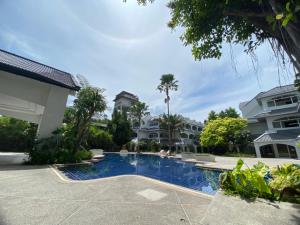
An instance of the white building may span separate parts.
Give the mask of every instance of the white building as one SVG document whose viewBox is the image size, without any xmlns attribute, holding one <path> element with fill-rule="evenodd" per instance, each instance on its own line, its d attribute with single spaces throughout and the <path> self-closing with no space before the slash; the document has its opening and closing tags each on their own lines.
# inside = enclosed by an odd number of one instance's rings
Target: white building
<svg viewBox="0 0 300 225">
<path fill-rule="evenodd" d="M 300 93 L 293 85 L 287 85 L 285 86 L 279 86 L 265 92 L 261 92 L 249 101 L 240 103 L 240 109 L 244 118 L 248 119 L 248 127 L 251 133 L 255 137 L 254 142 L 257 157 L 297 158 L 300 159 L 300 150 L 296 144 L 299 140 L 300 128 L 300 105 L 299 107 Z"/>
<path fill-rule="evenodd" d="M 141 130 L 138 124 L 133 124 L 133 129 L 135 132 L 135 136 L 141 141 L 155 141 L 163 145 L 168 145 L 168 131 L 160 128 L 159 121 L 159 116 L 154 116 L 148 115 L 142 119 L 143 121 L 141 125 Z M 187 118 L 183 117 L 183 122 L 182 126 L 183 128 L 178 131 L 175 136 L 175 140 L 174 140 L 176 148 L 180 148 L 184 151 L 189 151 L 188 146 L 193 146 L 196 150 L 196 146 L 200 144 L 199 143 L 198 137 L 203 128 L 203 124 L 194 120 Z M 115 109 L 120 110 L 128 109 L 135 103 L 139 100 L 137 96 L 127 92 L 123 91 L 117 95 L 115 99 Z"/>
<path fill-rule="evenodd" d="M 58 128 L 62 123 L 68 95 L 74 95 L 80 88 L 77 83 L 73 79 L 72 75 L 68 73 L 59 70 L 34 61 L 5 51 L 0 50 L 0 115 L 8 116 L 38 124 L 38 137 L 42 138 L 51 136 L 52 132 Z"/>
</svg>

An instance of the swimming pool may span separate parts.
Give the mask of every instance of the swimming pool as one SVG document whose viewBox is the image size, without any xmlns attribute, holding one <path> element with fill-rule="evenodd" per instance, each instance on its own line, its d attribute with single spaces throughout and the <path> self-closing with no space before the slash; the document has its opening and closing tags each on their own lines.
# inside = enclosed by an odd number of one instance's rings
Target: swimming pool
<svg viewBox="0 0 300 225">
<path fill-rule="evenodd" d="M 221 172 L 221 171 L 206 170 L 197 168 L 193 163 L 189 163 L 178 159 L 168 158 L 164 158 L 154 155 L 132 154 L 123 155 L 112 153 L 107 153 L 102 161 L 90 165 L 70 166 L 59 168 L 67 177 L 73 180 L 86 180 L 123 175 L 139 175 L 155 179 L 177 185 L 195 190 L 204 192 L 211 195 L 214 195 L 219 187 L 219 183 L 218 178 Z"/>
</svg>

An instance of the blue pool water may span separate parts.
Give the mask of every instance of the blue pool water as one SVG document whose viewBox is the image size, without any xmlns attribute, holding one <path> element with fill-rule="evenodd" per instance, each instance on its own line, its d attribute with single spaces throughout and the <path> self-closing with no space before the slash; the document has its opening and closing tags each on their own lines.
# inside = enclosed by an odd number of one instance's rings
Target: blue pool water
<svg viewBox="0 0 300 225">
<path fill-rule="evenodd" d="M 86 180 L 123 175 L 140 175 L 152 178 L 173 184 L 200 191 L 213 195 L 214 195 L 219 187 L 218 177 L 221 172 L 219 171 L 206 170 L 197 168 L 193 163 L 184 162 L 178 159 L 163 158 L 153 155 L 133 154 L 123 155 L 111 153 L 109 154 L 105 154 L 105 158 L 101 161 L 92 165 L 69 166 L 60 168 L 61 171 L 69 178 L 75 180 Z"/>
</svg>

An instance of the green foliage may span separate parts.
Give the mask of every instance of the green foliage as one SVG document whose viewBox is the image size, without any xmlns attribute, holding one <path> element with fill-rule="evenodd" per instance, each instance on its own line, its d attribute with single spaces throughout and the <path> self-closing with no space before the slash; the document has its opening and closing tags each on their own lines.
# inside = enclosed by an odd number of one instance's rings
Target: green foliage
<svg viewBox="0 0 300 225">
<path fill-rule="evenodd" d="M 107 150 L 112 150 L 113 146 L 112 135 L 107 132 L 97 128 L 98 127 L 92 126 L 89 129 L 89 133 L 87 139 L 87 146 L 90 148 L 102 149 Z"/>
<path fill-rule="evenodd" d="M 5 116 L 0 116 L 0 150 L 3 151 L 14 151 L 18 152 L 21 151 L 23 152 L 28 150 L 32 148 L 34 143 L 34 140 L 36 135 L 37 125 L 28 123 L 28 122 L 12 118 L 4 117 Z"/>
<path fill-rule="evenodd" d="M 273 191 L 276 197 L 276 199 L 280 199 L 284 201 L 287 201 L 300 203 L 300 165 L 290 164 L 286 164 L 282 166 L 279 166 L 271 170 L 271 175 L 273 179 L 271 180 L 269 184 Z"/>
<path fill-rule="evenodd" d="M 132 120 L 138 122 L 139 126 L 141 126 L 142 118 L 145 116 L 149 115 L 148 106 L 143 102 L 138 102 L 129 108 L 129 113 Z"/>
<path fill-rule="evenodd" d="M 222 47 L 223 43 L 240 44 L 245 47 L 245 52 L 252 54 L 255 49 L 267 40 L 271 41 L 276 55 L 283 53 L 282 48 L 286 51 L 290 58 L 295 67 L 299 69 L 299 63 L 300 59 L 298 42 L 300 35 L 300 31 L 296 28 L 300 27 L 300 4 L 299 0 L 284 0 L 280 1 L 276 0 L 182 0 L 170 0 L 168 4 L 170 11 L 171 19 L 167 26 L 173 29 L 182 27 L 184 31 L 180 38 L 186 46 L 191 44 L 193 57 L 197 60 L 212 58 L 220 58 L 222 54 Z M 139 3 L 144 5 L 148 2 L 153 2 L 153 0 L 138 0 Z M 283 63 L 285 63 L 285 58 L 281 57 Z"/>
<path fill-rule="evenodd" d="M 257 197 L 267 198 L 269 199 L 273 199 L 273 196 L 271 190 L 266 181 L 264 177 L 267 173 L 269 169 L 266 165 L 260 162 L 251 169 L 248 168 L 243 170 L 241 169 L 244 163 L 240 158 L 237 163 L 237 164 L 233 171 L 225 172 L 220 175 L 220 184 L 222 189 L 228 194 L 237 194 L 245 198 L 253 199 Z"/>
<path fill-rule="evenodd" d="M 176 132 L 180 132 L 183 128 L 183 118 L 182 116 L 177 114 L 173 114 L 169 115 L 169 116 L 165 114 L 164 114 L 159 117 L 159 122 L 160 128 L 167 130 L 170 128 L 171 140 L 175 140 L 174 139 L 176 136 Z"/>
<path fill-rule="evenodd" d="M 219 118 L 239 118 L 240 116 L 239 114 L 234 108 L 230 107 L 228 108 L 223 111 L 223 110 L 219 113 L 217 113 L 214 111 L 213 110 L 209 112 L 208 117 L 208 121 L 213 120 Z"/>
<path fill-rule="evenodd" d="M 89 133 L 93 115 L 103 112 L 106 108 L 106 103 L 102 92 L 104 90 L 88 87 L 80 90 L 77 95 L 77 99 L 74 100 L 74 106 L 66 109 L 64 121 L 67 124 L 53 133 L 53 136 L 48 138 L 39 140 L 32 149 L 29 150 L 29 159 L 31 164 L 41 164 L 64 163 L 68 163 L 79 162 L 84 159 L 88 158 L 92 155 L 83 149 L 88 146 L 87 139 Z M 95 132 L 91 134 L 92 144 L 99 144 L 93 138 L 93 134 L 103 137 L 105 135 L 97 133 Z"/>
<path fill-rule="evenodd" d="M 208 122 L 204 128 L 200 136 L 200 141 L 202 146 L 207 147 L 226 146 L 231 141 L 235 144 L 237 144 L 237 141 L 242 141 L 239 139 L 234 139 L 239 136 L 236 134 L 245 130 L 247 126 L 247 122 L 245 119 L 237 118 L 227 118 L 227 117 L 222 119 L 220 118 L 214 120 L 208 121 Z"/>
<path fill-rule="evenodd" d="M 177 91 L 178 87 L 178 82 L 175 78 L 173 74 L 163 74 L 160 79 L 160 83 L 157 88 L 160 92 L 165 92 L 168 97 L 168 95 L 170 90 L 172 90 Z"/>
<path fill-rule="evenodd" d="M 70 126 L 75 138 L 75 143 L 73 151 L 76 152 L 76 150 L 80 149 L 82 143 L 84 142 L 88 132 L 90 125 L 92 121 L 92 117 L 97 113 L 103 112 L 107 108 L 105 99 L 103 95 L 103 90 L 91 87 L 87 87 L 82 89 L 78 92 L 77 99 L 74 100 L 74 107 L 73 105 L 74 111 L 74 119 L 70 122 Z"/>
<path fill-rule="evenodd" d="M 251 168 L 242 169 L 244 162 L 240 159 L 237 164 L 233 171 L 225 172 L 220 175 L 220 183 L 221 187 L 226 194 L 235 195 L 239 195 L 242 197 L 249 199 L 254 199 L 258 197 L 274 200 L 289 201 L 293 202 L 300 203 L 300 169 L 299 165 L 287 164 L 280 166 L 271 170 L 270 174 L 270 168 L 262 162 L 259 162 Z"/>
<path fill-rule="evenodd" d="M 39 165 L 43 164 L 64 163 L 71 163 L 80 162 L 81 160 L 90 159 L 93 153 L 82 148 L 78 150 L 74 153 L 72 149 L 74 142 L 74 137 L 70 133 L 69 128 L 65 127 L 55 131 L 51 137 L 38 140 L 35 144 L 33 148 L 28 151 L 29 159 L 29 164 L 35 164 Z"/>
<path fill-rule="evenodd" d="M 131 140 L 133 131 L 132 131 L 130 122 L 129 121 L 127 117 L 127 113 L 125 111 L 121 113 L 117 111 L 114 111 L 112 118 L 108 125 L 108 128 L 111 135 L 112 133 L 113 138 L 113 142 L 119 146 L 120 147 L 127 143 Z"/>
</svg>

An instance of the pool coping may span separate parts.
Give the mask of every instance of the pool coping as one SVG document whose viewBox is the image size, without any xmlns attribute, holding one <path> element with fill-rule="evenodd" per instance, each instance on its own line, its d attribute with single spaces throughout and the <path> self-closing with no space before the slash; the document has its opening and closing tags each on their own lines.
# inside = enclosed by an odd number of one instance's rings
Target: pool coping
<svg viewBox="0 0 300 225">
<path fill-rule="evenodd" d="M 133 175 L 129 174 L 125 175 L 120 175 L 109 177 L 99 178 L 87 180 L 73 180 L 69 178 L 59 170 L 57 165 L 49 165 L 50 168 L 58 178 L 64 182 L 69 183 L 83 183 L 81 184 L 88 183 L 92 183 L 101 181 L 106 180 L 111 180 L 116 179 L 122 177 L 138 177 L 151 182 L 155 183 L 159 185 L 166 186 L 180 191 L 198 196 L 204 197 L 211 200 L 214 198 L 214 195 L 210 195 L 205 193 L 201 191 L 198 191 L 184 187 L 155 179 L 140 175 Z"/>
</svg>

